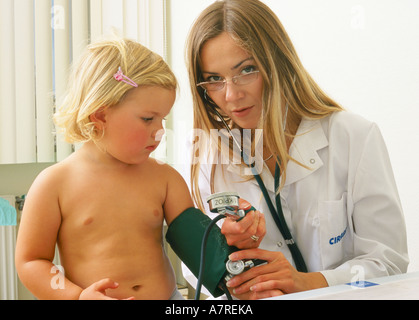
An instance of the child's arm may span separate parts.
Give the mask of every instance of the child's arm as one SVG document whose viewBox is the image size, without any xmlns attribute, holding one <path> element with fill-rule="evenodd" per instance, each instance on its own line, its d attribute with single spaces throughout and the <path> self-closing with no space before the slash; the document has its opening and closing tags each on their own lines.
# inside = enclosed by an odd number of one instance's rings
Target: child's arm
<svg viewBox="0 0 419 320">
<path fill-rule="evenodd" d="M 165 218 L 168 225 L 181 213 L 185 210 L 194 206 L 188 187 L 182 176 L 174 169 L 168 166 L 167 174 L 168 180 L 166 198 L 163 209 L 164 207 Z"/>
<path fill-rule="evenodd" d="M 93 284 L 84 290 L 70 281 L 61 274 L 57 274 L 57 269 L 52 262 L 55 252 L 55 246 L 59 229 L 61 224 L 61 215 L 58 196 L 60 183 L 62 177 L 55 168 L 49 168 L 40 174 L 31 188 L 26 199 L 19 230 L 15 258 L 16 267 L 22 283 L 39 299 L 111 299 L 105 295 L 105 290 L 117 288 L 118 284 L 109 279 L 104 279 Z"/>
<path fill-rule="evenodd" d="M 83 289 L 77 286 L 61 275 L 57 275 L 52 261 L 55 253 L 55 246 L 59 229 L 61 224 L 61 216 L 59 204 L 59 181 L 62 177 L 57 169 L 51 167 L 40 174 L 33 184 L 26 198 L 18 235 L 15 260 L 18 273 L 23 284 L 39 299 L 78 299 Z M 65 282 L 57 284 L 56 280 Z"/>
</svg>

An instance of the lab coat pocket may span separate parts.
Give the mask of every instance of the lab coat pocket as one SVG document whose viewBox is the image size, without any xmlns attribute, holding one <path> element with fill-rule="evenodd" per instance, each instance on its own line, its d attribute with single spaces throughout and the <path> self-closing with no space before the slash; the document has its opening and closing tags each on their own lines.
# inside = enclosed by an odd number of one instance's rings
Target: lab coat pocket
<svg viewBox="0 0 419 320">
<path fill-rule="evenodd" d="M 320 244 L 321 258 L 324 270 L 335 268 L 342 263 L 345 256 L 344 245 L 345 240 L 348 238 L 348 223 L 346 211 L 347 199 L 347 193 L 343 193 L 341 200 L 329 201 L 320 201 L 318 205 L 318 212 L 320 223 Z"/>
</svg>

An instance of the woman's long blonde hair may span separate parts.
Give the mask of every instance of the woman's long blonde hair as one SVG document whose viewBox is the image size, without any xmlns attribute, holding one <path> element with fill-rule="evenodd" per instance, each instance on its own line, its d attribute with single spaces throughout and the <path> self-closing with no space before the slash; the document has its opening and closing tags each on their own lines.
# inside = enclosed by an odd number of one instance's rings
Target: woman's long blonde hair
<svg viewBox="0 0 419 320">
<path fill-rule="evenodd" d="M 208 135 L 211 129 L 223 129 L 224 127 L 213 111 L 214 105 L 206 96 L 205 92 L 195 85 L 203 80 L 201 66 L 201 51 L 203 46 L 208 40 L 216 37 L 225 32 L 229 33 L 235 41 L 255 59 L 263 79 L 262 114 L 263 142 L 278 160 L 282 176 L 280 189 L 285 184 L 287 163 L 290 158 L 286 142 L 286 134 L 283 127 L 283 105 L 287 104 L 289 108 L 287 120 L 289 125 L 298 125 L 302 118 L 317 119 L 325 117 L 331 113 L 342 109 L 339 105 L 326 95 L 314 81 L 303 66 L 288 35 L 276 15 L 263 2 L 256 0 L 225 0 L 215 2 L 202 12 L 193 25 L 189 34 L 186 49 L 186 56 L 194 109 L 194 128 L 204 130 Z M 203 206 L 198 183 L 200 162 L 193 161 L 191 169 L 191 184 L 192 194 L 196 204 L 203 210 Z M 213 165 L 211 185 L 213 191 L 215 165 Z M 200 146 L 194 143 L 194 156 Z M 222 56 L 222 48 L 220 48 L 220 60 Z M 225 119 L 233 127 L 230 119 Z"/>
<path fill-rule="evenodd" d="M 97 142 L 102 136 L 103 132 L 95 127 L 95 123 L 90 120 L 90 116 L 101 108 L 109 108 L 118 104 L 134 87 L 123 82 L 119 82 L 114 79 L 114 75 L 120 66 L 123 73 L 134 81 L 139 86 L 158 86 L 169 89 L 177 89 L 177 81 L 173 73 L 162 57 L 135 41 L 121 38 L 113 38 L 99 41 L 88 46 L 85 52 L 73 66 L 69 81 L 67 93 L 62 104 L 57 109 L 54 120 L 58 127 L 61 127 L 66 141 L 72 143 L 91 141 Z"/>
</svg>

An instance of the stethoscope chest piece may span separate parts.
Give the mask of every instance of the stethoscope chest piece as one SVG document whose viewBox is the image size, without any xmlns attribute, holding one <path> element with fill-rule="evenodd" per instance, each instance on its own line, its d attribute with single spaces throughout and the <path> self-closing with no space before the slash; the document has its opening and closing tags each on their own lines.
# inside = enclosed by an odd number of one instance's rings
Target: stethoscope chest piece
<svg viewBox="0 0 419 320">
<path fill-rule="evenodd" d="M 228 260 L 226 263 L 226 269 L 228 273 L 224 278 L 226 282 L 227 282 L 233 278 L 235 276 L 240 274 L 244 271 L 245 267 L 245 264 L 243 260 L 234 261 Z"/>
</svg>

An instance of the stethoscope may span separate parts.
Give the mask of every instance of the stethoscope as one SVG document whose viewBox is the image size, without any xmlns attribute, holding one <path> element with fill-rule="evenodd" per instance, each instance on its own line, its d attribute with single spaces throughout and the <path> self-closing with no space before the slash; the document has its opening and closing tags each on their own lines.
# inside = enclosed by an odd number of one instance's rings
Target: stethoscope
<svg viewBox="0 0 419 320">
<path fill-rule="evenodd" d="M 240 144 L 234 136 L 230 128 L 219 112 L 218 112 L 214 106 L 212 109 L 223 123 L 230 136 L 232 137 L 234 142 L 241 152 L 241 156 L 245 163 L 250 167 L 251 171 L 261 190 L 275 223 L 282 235 L 290 251 L 298 271 L 303 272 L 307 272 L 307 268 L 302 255 L 288 227 L 283 213 L 280 195 L 278 192 L 275 196 L 276 209 L 272 202 L 268 192 L 264 183 L 256 169 L 255 166 L 250 165 L 248 161 L 249 159 L 248 155 L 243 150 Z M 280 169 L 277 162 L 276 164 L 275 171 L 275 190 L 279 190 L 280 173 Z M 287 117 L 288 106 L 286 106 L 285 121 Z"/>
</svg>

